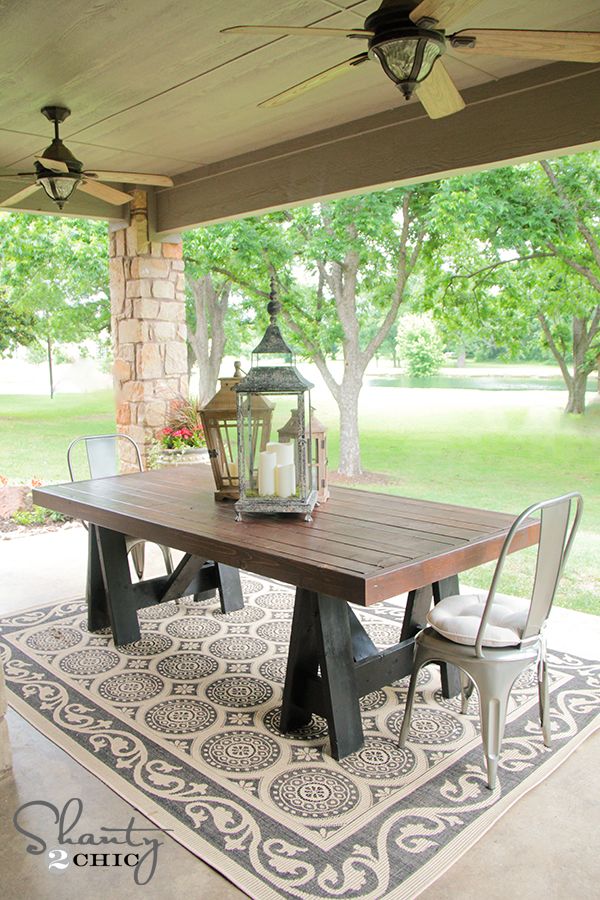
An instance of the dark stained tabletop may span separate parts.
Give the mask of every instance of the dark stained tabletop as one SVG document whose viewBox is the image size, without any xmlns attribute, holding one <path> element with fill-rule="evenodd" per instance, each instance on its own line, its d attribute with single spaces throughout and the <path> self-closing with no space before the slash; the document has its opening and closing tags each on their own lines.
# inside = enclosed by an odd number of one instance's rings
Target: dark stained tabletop
<svg viewBox="0 0 600 900">
<path fill-rule="evenodd" d="M 235 523 L 233 504 L 213 500 L 214 484 L 209 466 L 184 466 L 39 488 L 32 493 L 35 503 L 86 521 L 310 590 L 339 597 L 366 606 L 467 570 L 497 557 L 514 515 L 333 486 L 330 500 L 316 510 L 311 524 L 296 516 L 246 516 L 243 522 Z M 521 529 L 512 546 L 515 551 L 538 541 L 539 523 L 532 522 Z"/>
</svg>

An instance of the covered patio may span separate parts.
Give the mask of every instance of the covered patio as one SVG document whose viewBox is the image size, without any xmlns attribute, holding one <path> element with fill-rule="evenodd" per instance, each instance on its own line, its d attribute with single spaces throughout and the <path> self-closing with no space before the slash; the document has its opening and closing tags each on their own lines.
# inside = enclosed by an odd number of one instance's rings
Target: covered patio
<svg viewBox="0 0 600 900">
<path fill-rule="evenodd" d="M 261 101 L 346 59 L 349 49 L 326 38 L 223 33 L 223 29 L 249 23 L 357 29 L 375 6 L 371 1 L 300 0 L 275 5 L 259 0 L 240 7 L 211 2 L 103 4 L 64 2 L 59 13 L 26 0 L 0 12 L 3 31 L 12 35 L 2 59 L 0 167 L 15 177 L 0 179 L 0 209 L 107 220 L 110 234 L 110 282 L 116 416 L 119 429 L 146 450 L 168 415 L 173 396 L 187 393 L 185 274 L 181 232 L 194 227 L 329 198 L 600 147 L 600 63 L 564 62 L 479 54 L 469 58 L 449 46 L 445 65 L 466 103 L 457 114 L 431 119 L 415 97 L 407 103 L 374 62 L 278 108 L 259 108 Z M 582 744 L 547 780 L 532 780 L 530 791 L 463 856 L 445 859 L 445 875 L 413 892 L 427 897 L 575 896 L 589 892 L 598 877 L 597 858 L 589 849 L 598 807 L 597 783 L 590 779 L 599 747 L 597 734 Z M 54 803 L 81 796 L 96 823 L 124 823 L 135 813 L 128 794 L 116 795 L 14 712 L 8 712 L 15 777 L 3 780 L 0 797 L 7 824 L 34 780 L 40 797 L 59 792 Z M 73 601 L 85 594 L 86 535 L 79 526 L 59 533 L 0 543 L 0 567 L 11 590 L 2 601 L 1 614 L 17 613 L 43 603 Z M 132 200 L 115 205 L 115 195 L 75 190 L 61 211 L 43 190 L 27 193 L 21 176 L 46 149 L 52 131 L 38 111 L 49 104 L 72 111 L 61 127 L 61 137 L 88 172 L 136 173 L 140 179 L 110 184 Z M 600 10 L 593 0 L 535 2 L 524 7 L 484 0 L 460 5 L 451 27 L 600 31 Z M 143 889 L 151 897 L 188 890 L 212 897 L 242 896 L 236 887 L 167 836 L 154 881 Z M 570 656 L 597 659 L 600 630 L 596 617 L 554 608 L 549 638 L 550 648 Z M 18 896 L 25 881 L 29 897 L 47 896 L 49 873 L 22 849 L 22 836 L 6 824 L 4 882 L 10 896 Z M 109 888 L 128 896 L 138 887 L 111 867 L 101 877 L 72 879 L 62 895 L 92 897 Z M 152 574 L 160 574 L 159 556 L 151 558 Z M 163 184 L 145 183 L 158 174 Z"/>
</svg>

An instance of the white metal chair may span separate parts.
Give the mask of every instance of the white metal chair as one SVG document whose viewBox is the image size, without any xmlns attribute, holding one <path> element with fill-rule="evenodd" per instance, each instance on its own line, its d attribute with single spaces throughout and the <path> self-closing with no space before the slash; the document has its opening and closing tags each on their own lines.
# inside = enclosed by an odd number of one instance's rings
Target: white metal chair
<svg viewBox="0 0 600 900">
<path fill-rule="evenodd" d="M 85 436 L 74 439 L 70 444 L 67 450 L 67 463 L 70 477 L 72 482 L 76 481 L 73 466 L 73 455 L 76 447 L 83 442 L 86 451 L 89 474 L 91 478 L 111 477 L 119 474 L 119 460 L 118 455 L 119 441 L 129 442 L 134 450 L 134 456 L 139 472 L 143 470 L 142 460 L 139 448 L 135 441 L 127 435 L 119 433 L 114 434 Z M 131 555 L 134 568 L 138 578 L 142 580 L 145 563 L 145 539 L 126 536 L 127 553 Z M 173 565 L 170 548 L 157 544 L 162 553 L 167 573 L 172 573 Z M 84 527 L 88 527 L 84 521 Z"/>
<path fill-rule="evenodd" d="M 530 664 L 537 663 L 540 716 L 545 746 L 551 746 L 548 680 L 544 629 L 562 572 L 581 518 L 583 503 L 581 495 L 575 492 L 530 506 L 517 517 L 509 531 L 502 548 L 487 597 L 460 595 L 447 597 L 431 610 L 427 617 L 429 625 L 416 637 L 415 656 L 399 743 L 404 748 L 408 736 L 418 673 L 422 666 L 431 662 L 447 662 L 461 669 L 462 713 L 466 712 L 469 697 L 474 682 L 479 694 L 482 737 L 490 790 L 495 786 L 500 751 L 504 732 L 508 700 L 515 680 Z M 531 600 L 495 597 L 505 560 L 517 531 L 524 521 L 540 512 L 540 533 Z M 570 527 L 573 503 L 576 510 Z"/>
</svg>

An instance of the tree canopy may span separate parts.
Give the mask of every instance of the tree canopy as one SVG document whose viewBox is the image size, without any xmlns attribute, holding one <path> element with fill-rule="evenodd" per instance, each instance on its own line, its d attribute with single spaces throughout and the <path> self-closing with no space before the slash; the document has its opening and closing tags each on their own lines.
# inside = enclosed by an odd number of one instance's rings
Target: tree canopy
<svg viewBox="0 0 600 900">
<path fill-rule="evenodd" d="M 106 223 L 64 218 L 0 214 L 0 290 L 6 318 L 8 309 L 14 325 L 5 352 L 12 352 L 17 344 L 29 344 L 36 341 L 44 346 L 48 354 L 51 380 L 52 349 L 56 343 L 81 342 L 87 338 L 96 337 L 110 325 L 110 311 L 108 277 L 108 244 Z"/>
<path fill-rule="evenodd" d="M 600 157 L 594 152 L 449 179 L 433 201 L 432 211 L 438 223 L 438 240 L 431 248 L 431 258 L 441 273 L 441 290 L 431 295 L 433 307 L 446 324 L 470 335 L 487 331 L 504 345 L 516 351 L 531 332 L 531 321 L 538 321 L 543 339 L 558 363 L 569 392 L 567 412 L 584 412 L 586 376 L 597 367 L 600 350 Z"/>
</svg>

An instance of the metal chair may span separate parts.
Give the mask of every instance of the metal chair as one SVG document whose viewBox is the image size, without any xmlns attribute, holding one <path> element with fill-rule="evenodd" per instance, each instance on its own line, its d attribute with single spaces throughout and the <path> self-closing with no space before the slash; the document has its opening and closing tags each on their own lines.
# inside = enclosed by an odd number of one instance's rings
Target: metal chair
<svg viewBox="0 0 600 900">
<path fill-rule="evenodd" d="M 84 436 L 74 439 L 70 444 L 67 450 L 67 463 L 70 477 L 72 482 L 76 481 L 73 469 L 73 452 L 76 446 L 85 443 L 89 473 L 90 478 L 98 478 L 111 477 L 119 474 L 118 446 L 120 441 L 128 442 L 134 449 L 134 456 L 139 471 L 143 470 L 142 460 L 139 448 L 135 441 L 126 434 L 114 433 L 116 434 Z M 145 539 L 126 536 L 126 543 L 127 551 L 131 556 L 138 579 L 142 580 L 145 563 Z M 167 573 L 169 574 L 174 570 L 170 548 L 157 544 L 162 553 Z M 84 522 L 86 529 L 88 525 Z"/>
<path fill-rule="evenodd" d="M 548 678 L 544 629 L 562 572 L 581 518 L 583 503 L 581 494 L 573 492 L 557 498 L 534 504 L 522 512 L 513 523 L 503 545 L 487 597 L 460 595 L 447 597 L 431 610 L 427 617 L 429 625 L 416 637 L 415 656 L 399 743 L 404 748 L 408 735 L 418 673 L 422 666 L 431 662 L 447 662 L 461 669 L 461 711 L 465 714 L 474 682 L 479 694 L 482 738 L 487 768 L 488 788 L 493 789 L 496 782 L 498 762 L 504 732 L 508 702 L 514 681 L 530 664 L 537 664 L 540 715 L 544 744 L 549 747 L 551 743 Z M 517 531 L 524 521 L 540 511 L 540 533 L 531 600 L 495 597 L 505 560 Z M 575 515 L 569 528 L 574 503 Z"/>
</svg>

